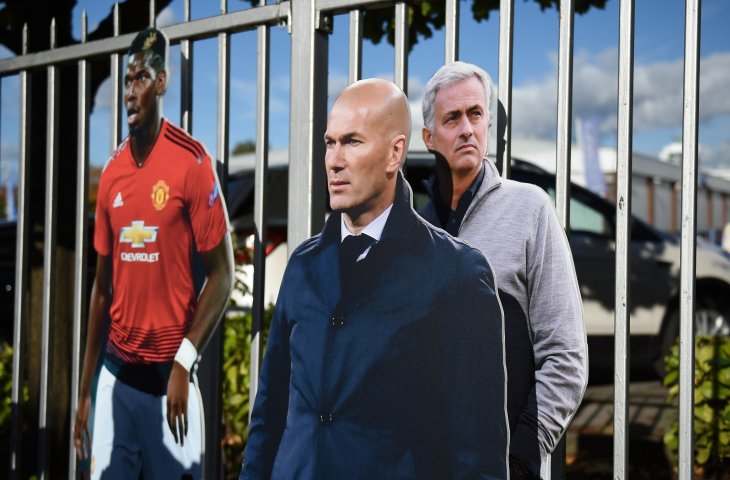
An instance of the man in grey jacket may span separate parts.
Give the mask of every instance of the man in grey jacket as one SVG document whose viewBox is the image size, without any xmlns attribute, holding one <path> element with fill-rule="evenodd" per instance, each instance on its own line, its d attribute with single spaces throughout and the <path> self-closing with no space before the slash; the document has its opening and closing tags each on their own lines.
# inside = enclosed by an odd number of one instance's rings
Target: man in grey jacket
<svg viewBox="0 0 730 480">
<path fill-rule="evenodd" d="M 508 380 L 508 417 L 511 434 L 510 453 L 510 472 L 513 479 L 545 477 L 547 470 L 547 457 L 554 449 L 582 400 L 587 380 L 587 351 L 581 299 L 569 244 L 548 195 L 538 187 L 501 178 L 494 164 L 486 158 L 492 84 L 489 75 L 477 66 L 455 61 L 440 68 L 427 84 L 422 103 L 424 120 L 423 139 L 428 149 L 436 155 L 436 170 L 428 183 L 431 200 L 420 213 L 426 220 L 482 250 L 493 266 L 505 319 L 505 344 Z"/>
</svg>

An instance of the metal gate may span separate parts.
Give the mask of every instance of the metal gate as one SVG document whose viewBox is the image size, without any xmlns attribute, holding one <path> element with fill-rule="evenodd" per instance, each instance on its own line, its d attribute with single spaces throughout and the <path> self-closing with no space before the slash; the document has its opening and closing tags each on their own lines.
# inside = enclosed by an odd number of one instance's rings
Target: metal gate
<svg viewBox="0 0 730 480">
<path fill-rule="evenodd" d="M 48 49 L 0 61 L 0 77 L 20 75 L 19 182 L 14 317 L 13 402 L 10 478 L 18 478 L 21 440 L 21 399 L 24 355 L 22 335 L 29 316 L 28 288 L 29 240 L 29 144 L 39 135 L 45 135 L 47 144 L 43 247 L 43 285 L 39 419 L 38 470 L 41 478 L 48 478 L 48 440 L 46 436 L 49 379 L 55 371 L 71 371 L 71 408 L 68 413 L 71 425 L 75 414 L 80 371 L 81 327 L 86 317 L 86 227 L 88 180 L 89 111 L 88 70 L 89 60 L 108 59 L 111 69 L 110 151 L 115 149 L 120 139 L 119 123 L 121 59 L 135 34 L 119 35 L 119 16 L 115 14 L 114 37 L 87 43 L 85 25 L 81 44 L 55 49 L 54 33 Z M 207 38 L 218 38 L 218 100 L 216 156 L 223 166 L 222 177 L 225 181 L 228 166 L 230 62 L 230 34 L 245 30 L 257 30 L 257 87 L 254 220 L 256 235 L 251 372 L 260 371 L 262 326 L 266 233 L 265 175 L 268 167 L 269 27 L 287 23 L 291 38 L 291 101 L 290 110 L 288 235 L 289 251 L 322 228 L 325 216 L 325 197 L 321 188 L 313 188 L 324 175 L 322 135 L 326 127 L 328 40 L 333 14 L 349 13 L 349 81 L 356 81 L 362 74 L 362 11 L 373 8 L 393 8 L 395 31 L 394 80 L 402 89 L 407 90 L 409 3 L 389 0 L 288 0 L 227 14 L 227 0 L 221 0 L 220 16 L 190 21 L 190 0 L 185 0 L 185 22 L 163 28 L 172 43 L 181 45 L 181 126 L 190 131 L 192 119 L 192 42 Z M 679 471 L 681 479 L 691 479 L 693 460 L 693 379 L 695 278 L 698 139 L 699 30 L 700 0 L 686 0 L 681 202 L 680 393 L 680 444 Z M 631 204 L 634 1 L 620 0 L 616 266 L 614 442 L 614 478 L 628 477 L 628 394 Z M 53 333 L 55 253 L 57 226 L 57 176 L 61 163 L 56 151 L 58 119 L 58 68 L 77 63 L 79 96 L 76 206 L 72 365 L 52 365 L 48 346 Z M 558 85 L 557 182 L 556 208 L 562 225 L 568 230 L 570 192 L 573 34 L 574 1 L 564 0 L 560 5 Z M 511 125 L 513 18 L 514 0 L 500 0 L 499 99 L 506 110 L 504 172 L 509 177 Z M 47 77 L 47 132 L 30 132 L 30 106 L 29 85 L 34 73 L 44 69 Z M 446 0 L 444 63 L 459 59 L 459 0 Z M 76 478 L 76 464 L 71 432 L 63 449 L 69 457 L 69 478 Z M 154 24 L 154 0 L 150 0 L 150 24 Z M 257 388 L 255 373 L 251 383 L 251 399 Z M 23 31 L 27 53 L 28 36 L 34 33 Z M 216 463 L 215 453 L 207 459 Z"/>
</svg>

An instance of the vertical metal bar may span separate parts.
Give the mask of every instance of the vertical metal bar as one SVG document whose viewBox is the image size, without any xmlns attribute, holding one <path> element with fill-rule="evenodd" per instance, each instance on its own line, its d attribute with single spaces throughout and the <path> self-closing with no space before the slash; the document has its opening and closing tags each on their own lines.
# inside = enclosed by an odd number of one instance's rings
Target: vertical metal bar
<svg viewBox="0 0 730 480">
<path fill-rule="evenodd" d="M 314 231 L 319 231 L 324 223 L 325 207 L 324 133 L 326 126 L 327 94 L 328 34 L 318 29 L 315 0 L 299 0 L 290 3 L 291 47 L 291 92 L 302 92 L 291 96 L 288 204 L 288 251 L 290 256 L 298 244 L 311 236 Z"/>
<path fill-rule="evenodd" d="M 631 237 L 632 149 L 632 106 L 633 84 L 633 47 L 634 17 L 633 0 L 622 0 L 620 4 L 618 103 L 617 185 L 616 240 L 615 330 L 614 385 L 614 448 L 613 457 L 614 479 L 628 479 L 628 423 L 629 365 L 630 306 Z"/>
<path fill-rule="evenodd" d="M 224 178 L 220 179 L 222 184 L 227 184 L 228 161 L 229 147 L 229 94 L 230 84 L 229 80 L 230 64 L 230 54 L 229 50 L 230 38 L 230 34 L 226 32 L 218 33 L 218 87 L 217 102 L 218 106 L 217 115 L 217 154 L 218 160 L 223 164 L 224 172 Z M 227 14 L 227 0 L 221 0 L 221 14 Z"/>
<path fill-rule="evenodd" d="M 120 77 L 122 69 L 122 56 L 116 52 L 110 56 L 110 78 L 111 86 L 110 90 L 111 94 L 110 111 L 110 152 L 115 151 L 120 142 L 121 136 L 120 109 L 122 95 Z M 120 31 L 119 4 L 115 3 L 113 11 L 113 28 L 114 36 L 118 36 Z"/>
<path fill-rule="evenodd" d="M 349 26 L 349 84 L 361 79 L 362 74 L 362 43 L 363 21 L 363 14 L 361 10 L 351 10 L 349 18 L 350 19 Z"/>
<path fill-rule="evenodd" d="M 149 0 L 149 28 L 156 28 L 156 9 L 155 0 Z M 164 96 L 158 96 L 158 107 L 160 112 L 164 112 Z"/>
<path fill-rule="evenodd" d="M 558 104 L 556 170 L 556 209 L 561 226 L 567 231 L 569 229 L 570 209 L 571 143 L 572 94 L 573 46 L 574 0 L 562 0 L 560 4 L 559 37 L 558 94 Z M 564 454 L 562 458 L 555 458 L 548 456 L 547 471 L 552 472 L 562 473 L 565 461 Z M 563 448 L 558 448 L 556 452 L 565 452 Z"/>
<path fill-rule="evenodd" d="M 180 110 L 181 114 L 181 127 L 190 134 L 192 134 L 193 85 L 193 53 L 192 42 L 186 39 L 180 41 L 181 61 L 181 106 Z M 190 0 L 185 0 L 184 5 L 184 22 L 190 22 Z"/>
<path fill-rule="evenodd" d="M 75 251 L 72 344 L 71 394 L 69 420 L 70 429 L 69 436 L 69 479 L 76 478 L 76 459 L 73 435 L 74 418 L 78 405 L 81 341 L 81 324 L 86 315 L 87 250 L 87 205 L 88 183 L 88 141 L 89 83 L 88 66 L 86 60 L 78 60 L 78 108 L 77 131 L 77 174 Z M 81 42 L 85 43 L 87 39 L 87 17 L 85 9 L 82 13 L 81 26 Z"/>
<path fill-rule="evenodd" d="M 685 16 L 684 88 L 683 97 L 683 111 L 681 215 L 680 312 L 679 435 L 679 459 L 678 472 L 680 480 L 690 480 L 693 476 L 694 455 L 693 415 L 694 353 L 694 329 L 696 254 L 696 235 L 697 231 L 696 214 L 698 154 L 699 69 L 700 29 L 700 0 L 687 0 Z"/>
<path fill-rule="evenodd" d="M 54 300 L 55 284 L 55 256 L 57 204 L 56 200 L 57 186 L 57 137 L 56 130 L 58 110 L 57 106 L 58 98 L 57 93 L 58 87 L 57 68 L 54 64 L 47 67 L 47 90 L 46 173 L 43 272 L 42 316 L 41 321 L 41 354 L 40 377 L 38 459 L 39 479 L 48 478 L 47 464 L 48 456 L 48 440 L 47 423 L 49 382 L 52 356 L 50 350 L 50 340 L 52 336 L 52 326 L 51 319 L 55 306 Z M 51 50 L 56 48 L 55 17 L 51 22 Z"/>
<path fill-rule="evenodd" d="M 155 0 L 149 0 L 149 26 L 153 28 L 156 26 Z"/>
<path fill-rule="evenodd" d="M 446 0 L 445 11 L 445 64 L 448 64 L 458 60 L 459 42 L 459 0 Z"/>
<path fill-rule="evenodd" d="M 258 387 L 258 377 L 261 366 L 262 352 L 261 331 L 263 330 L 265 305 L 264 301 L 267 231 L 266 181 L 268 168 L 269 118 L 268 102 L 269 94 L 269 27 L 261 24 L 257 29 L 257 80 L 256 125 L 255 174 L 254 195 L 254 253 L 253 257 L 254 269 L 252 324 L 252 334 L 250 363 L 250 407 L 252 407 Z M 261 0 L 260 5 L 264 5 L 266 0 Z M 252 408 L 248 411 L 250 416 Z"/>
<path fill-rule="evenodd" d="M 572 98 L 573 43 L 574 7 L 574 0 L 560 1 L 558 92 L 557 153 L 556 178 L 556 208 L 560 222 L 564 229 L 569 229 L 569 207 L 571 160 L 571 132 Z"/>
<path fill-rule="evenodd" d="M 19 75 L 19 165 L 16 244 L 13 346 L 13 378 L 11 395 L 12 409 L 10 468 L 10 479 L 20 479 L 22 433 L 22 416 L 24 369 L 23 331 L 28 314 L 29 305 L 25 295 L 28 278 L 29 187 L 30 177 L 30 114 L 31 110 L 30 85 L 30 78 L 27 71 L 21 71 Z M 28 54 L 28 29 L 25 23 L 22 33 L 22 55 Z"/>
<path fill-rule="evenodd" d="M 222 328 L 218 328 L 212 333 L 198 369 L 202 372 L 201 379 L 201 390 L 203 394 L 204 411 L 206 428 L 204 434 L 203 469 L 205 478 L 218 478 L 222 476 L 219 456 L 215 454 L 220 437 L 222 378 L 223 337 Z M 218 36 L 218 69 L 216 154 L 217 160 L 216 165 L 223 196 L 227 199 L 227 192 L 229 153 L 229 99 L 230 77 L 230 32 L 221 32 Z M 227 14 L 227 0 L 221 0 L 220 5 L 221 15 Z M 212 454 L 207 454 L 207 448 L 211 449 Z"/>
<path fill-rule="evenodd" d="M 498 134 L 503 132 L 504 148 L 502 155 L 502 175 L 505 179 L 510 177 L 511 169 L 511 111 L 512 89 L 513 48 L 514 18 L 514 0 L 500 0 L 500 30 L 499 53 L 499 77 L 497 115 L 497 130 Z M 504 116 L 499 115 L 499 102 L 504 109 Z M 497 141 L 498 147 L 501 140 L 497 134 Z"/>
<path fill-rule="evenodd" d="M 394 83 L 397 85 L 407 94 L 408 82 L 408 61 L 409 39 L 409 4 L 402 2 L 395 4 L 395 37 L 394 44 L 395 50 Z"/>
</svg>

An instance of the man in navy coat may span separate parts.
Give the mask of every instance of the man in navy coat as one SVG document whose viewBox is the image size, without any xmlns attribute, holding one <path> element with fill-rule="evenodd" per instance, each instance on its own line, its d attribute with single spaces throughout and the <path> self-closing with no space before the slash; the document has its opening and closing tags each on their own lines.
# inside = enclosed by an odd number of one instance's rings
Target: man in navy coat
<svg viewBox="0 0 730 480">
<path fill-rule="evenodd" d="M 291 256 L 283 280 L 271 328 L 240 479 L 456 479 L 507 478 L 508 437 L 505 408 L 505 374 L 502 312 L 489 263 L 477 250 L 425 222 L 412 210 L 410 188 L 400 172 L 410 134 L 410 115 L 406 97 L 398 87 L 384 80 L 374 79 L 357 82 L 344 90 L 332 107 L 325 136 L 327 181 L 333 213 L 320 234 L 302 243 Z"/>
</svg>

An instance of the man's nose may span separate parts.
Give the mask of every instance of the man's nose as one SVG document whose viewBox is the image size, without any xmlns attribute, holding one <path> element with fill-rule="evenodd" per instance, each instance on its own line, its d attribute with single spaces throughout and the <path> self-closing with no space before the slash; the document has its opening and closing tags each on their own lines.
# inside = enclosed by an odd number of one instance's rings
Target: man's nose
<svg viewBox="0 0 730 480">
<path fill-rule="evenodd" d="M 138 94 L 139 86 L 137 81 L 136 80 L 132 80 L 128 85 L 125 85 L 124 89 L 124 93 L 125 97 L 130 98 L 137 98 Z"/>
<path fill-rule="evenodd" d="M 461 118 L 459 125 L 459 132 L 460 136 L 468 138 L 473 135 L 473 127 L 467 115 Z"/>
<path fill-rule="evenodd" d="M 344 151 L 339 144 L 335 144 L 327 149 L 325 157 L 326 164 L 327 168 L 333 170 L 338 171 L 344 168 L 345 162 Z"/>
</svg>

